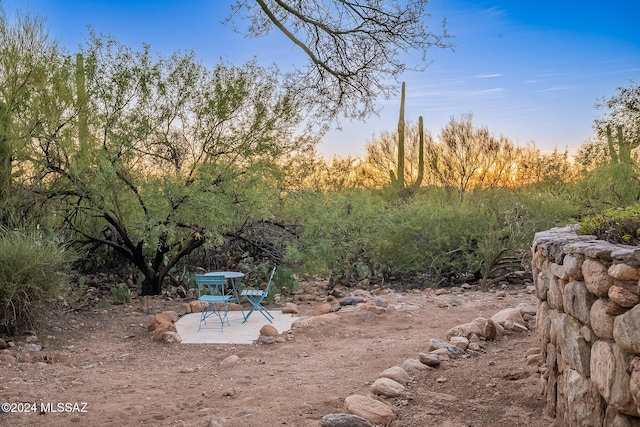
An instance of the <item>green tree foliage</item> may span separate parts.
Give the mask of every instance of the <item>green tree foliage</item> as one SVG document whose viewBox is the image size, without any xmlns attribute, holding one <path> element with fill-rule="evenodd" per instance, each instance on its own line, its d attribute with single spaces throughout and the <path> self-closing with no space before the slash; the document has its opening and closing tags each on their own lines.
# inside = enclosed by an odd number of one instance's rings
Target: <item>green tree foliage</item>
<svg viewBox="0 0 640 427">
<path fill-rule="evenodd" d="M 39 191 L 47 194 L 66 227 L 74 231 L 77 243 L 109 246 L 143 272 L 142 294 L 158 294 L 165 276 L 185 256 L 202 246 L 219 243 L 224 233 L 249 221 L 266 217 L 278 199 L 279 172 L 273 163 L 278 157 L 312 144 L 313 140 L 302 122 L 301 110 L 291 95 L 279 89 L 275 72 L 250 63 L 237 67 L 221 64 L 211 71 L 199 64 L 191 53 L 176 53 L 167 58 L 154 56 L 148 47 L 136 52 L 110 39 L 93 35 L 83 55 L 84 69 L 79 69 L 76 61 L 69 61 L 71 69 L 83 74 L 89 134 L 86 141 L 78 141 L 78 125 L 58 126 L 64 131 L 44 129 L 34 140 L 34 180 L 43 183 Z M 77 76 L 68 80 L 69 91 L 76 87 Z M 74 111 L 78 111 L 78 103 L 73 104 Z"/>
<path fill-rule="evenodd" d="M 58 90 L 60 81 L 65 78 L 59 74 L 61 58 L 56 44 L 49 39 L 47 32 L 41 19 L 18 15 L 11 21 L 0 6 L 0 222 L 10 226 L 15 226 L 9 223 L 11 217 L 25 217 L 27 208 L 20 209 L 23 193 L 15 180 L 23 174 L 22 162 L 29 158 L 26 149 L 31 137 L 47 121 L 46 117 L 59 106 L 52 104 L 49 94 Z M 59 102 L 64 103 L 63 97 L 69 94 L 61 91 Z"/>
</svg>

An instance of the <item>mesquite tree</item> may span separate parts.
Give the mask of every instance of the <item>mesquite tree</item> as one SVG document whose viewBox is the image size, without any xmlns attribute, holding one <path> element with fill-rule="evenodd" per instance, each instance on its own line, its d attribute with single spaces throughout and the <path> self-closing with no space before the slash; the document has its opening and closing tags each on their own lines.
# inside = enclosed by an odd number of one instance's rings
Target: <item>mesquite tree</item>
<svg viewBox="0 0 640 427">
<path fill-rule="evenodd" d="M 148 47 L 136 51 L 113 40 L 93 35 L 87 49 L 68 66 L 77 74 L 68 81 L 68 90 L 79 90 L 72 108 L 77 120 L 55 128 L 43 127 L 34 140 L 34 171 L 42 193 L 47 195 L 58 217 L 75 235 L 75 242 L 87 245 L 107 245 L 131 262 L 143 275 L 142 294 L 159 294 L 164 278 L 181 259 L 203 245 L 214 245 L 221 240 L 224 233 L 241 227 L 244 222 L 267 218 L 278 199 L 278 181 L 274 161 L 283 155 L 310 145 L 313 139 L 303 124 L 302 112 L 291 95 L 279 87 L 276 73 L 250 62 L 240 67 L 221 64 L 209 70 L 197 62 L 191 53 L 176 53 L 167 58 L 155 56 Z"/>
</svg>

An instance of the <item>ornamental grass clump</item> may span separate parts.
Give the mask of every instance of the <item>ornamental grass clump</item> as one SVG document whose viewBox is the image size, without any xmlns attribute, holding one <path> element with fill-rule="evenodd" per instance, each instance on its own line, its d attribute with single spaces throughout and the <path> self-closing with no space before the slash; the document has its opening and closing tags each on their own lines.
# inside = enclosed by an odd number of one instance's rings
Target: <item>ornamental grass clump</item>
<svg viewBox="0 0 640 427">
<path fill-rule="evenodd" d="M 40 314 L 47 312 L 47 303 L 63 299 L 68 286 L 67 279 L 63 273 L 78 256 L 74 251 L 62 248 L 52 241 L 37 235 L 23 232 L 0 229 L 0 330 L 6 333 L 14 334 L 25 328 L 33 328 Z"/>
</svg>

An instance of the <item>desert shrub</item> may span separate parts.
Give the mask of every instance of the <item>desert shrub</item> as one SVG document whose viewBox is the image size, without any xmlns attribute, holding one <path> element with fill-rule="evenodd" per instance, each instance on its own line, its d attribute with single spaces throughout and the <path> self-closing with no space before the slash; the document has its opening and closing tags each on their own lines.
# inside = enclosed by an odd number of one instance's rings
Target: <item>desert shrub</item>
<svg viewBox="0 0 640 427">
<path fill-rule="evenodd" d="M 302 230 L 297 240 L 287 247 L 286 262 L 308 275 L 330 277 L 335 281 L 346 283 L 379 274 L 378 269 L 370 260 L 372 238 L 384 213 L 386 204 L 376 191 L 351 190 L 337 193 L 309 193 L 293 195 L 289 202 L 289 214 L 303 225 Z"/>
<path fill-rule="evenodd" d="M 417 194 L 414 198 L 388 212 L 378 229 L 372 249 L 374 260 L 384 267 L 386 274 L 394 276 L 422 276 L 430 284 L 437 285 L 456 276 L 462 276 L 479 271 L 481 260 L 477 251 L 479 242 L 483 237 L 488 218 L 484 218 L 467 203 L 443 203 L 435 198 Z"/>
<path fill-rule="evenodd" d="M 640 245 L 640 204 L 636 204 L 623 208 L 618 208 L 610 210 L 590 216 L 582 218 L 578 223 L 580 225 L 579 234 L 588 235 L 594 235 L 599 239 L 608 241 L 614 243 L 626 244 L 636 246 Z"/>
<path fill-rule="evenodd" d="M 628 206 L 638 201 L 640 194 L 640 183 L 632 165 L 624 163 L 616 163 L 602 166 L 595 170 L 586 174 L 584 178 L 575 186 L 572 197 L 574 201 L 580 204 L 582 215 L 591 215 L 596 214 L 608 209 Z"/>
<path fill-rule="evenodd" d="M 365 277 L 393 278 L 425 285 L 447 285 L 458 280 L 469 280 L 470 276 L 487 278 L 506 273 L 510 269 L 526 270 L 534 233 L 555 226 L 569 224 L 578 211 L 576 204 L 565 194 L 550 194 L 539 188 L 532 187 L 525 189 L 488 189 L 469 192 L 461 201 L 456 192 L 441 188 L 421 188 L 403 198 L 385 189 L 380 191 L 366 190 L 351 190 L 332 193 L 302 192 L 288 196 L 286 222 L 300 224 L 300 237 L 287 247 L 287 262 L 297 267 L 297 271 L 314 276 L 328 277 L 344 283 L 353 283 Z"/>
<path fill-rule="evenodd" d="M 78 256 L 72 251 L 61 248 L 53 240 L 44 238 L 34 233 L 26 233 L 2 229 L 0 233 L 0 323 L 8 333 L 14 333 L 23 328 L 33 327 L 45 304 L 63 297 L 66 291 L 67 283 L 65 276 L 61 274 Z"/>
</svg>

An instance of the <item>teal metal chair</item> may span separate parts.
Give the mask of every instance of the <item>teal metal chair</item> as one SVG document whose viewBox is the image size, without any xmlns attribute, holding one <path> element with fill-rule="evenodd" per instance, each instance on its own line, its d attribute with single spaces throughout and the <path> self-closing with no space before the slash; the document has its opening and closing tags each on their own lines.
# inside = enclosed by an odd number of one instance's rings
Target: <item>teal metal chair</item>
<svg viewBox="0 0 640 427">
<path fill-rule="evenodd" d="M 251 308 L 244 318 L 243 324 L 246 322 L 254 311 L 259 311 L 271 324 L 274 317 L 262 304 L 263 300 L 267 297 L 276 271 L 276 266 L 272 270 L 266 287 L 264 290 L 256 289 L 243 289 L 239 297 L 243 297 L 251 303 Z"/>
<path fill-rule="evenodd" d="M 211 316 L 217 316 L 221 324 L 220 329 L 223 331 L 225 320 L 229 326 L 228 315 L 228 310 L 230 302 L 234 296 L 224 294 L 225 280 L 225 276 L 195 275 L 198 292 L 198 298 L 201 308 L 201 315 L 198 330 L 198 332 Z"/>
</svg>

